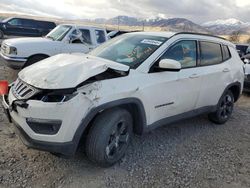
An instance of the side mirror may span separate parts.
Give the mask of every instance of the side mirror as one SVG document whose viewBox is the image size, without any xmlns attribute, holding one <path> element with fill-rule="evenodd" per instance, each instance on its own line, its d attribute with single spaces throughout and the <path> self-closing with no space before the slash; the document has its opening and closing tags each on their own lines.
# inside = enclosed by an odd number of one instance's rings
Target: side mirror
<svg viewBox="0 0 250 188">
<path fill-rule="evenodd" d="M 171 71 L 179 71 L 181 70 L 181 66 L 180 62 L 179 62 L 175 60 L 169 59 L 162 59 L 159 63 L 159 68 L 164 69 Z"/>
<path fill-rule="evenodd" d="M 244 59 L 244 63 L 247 64 L 249 64 L 250 62 L 250 60 L 248 59 Z"/>
</svg>

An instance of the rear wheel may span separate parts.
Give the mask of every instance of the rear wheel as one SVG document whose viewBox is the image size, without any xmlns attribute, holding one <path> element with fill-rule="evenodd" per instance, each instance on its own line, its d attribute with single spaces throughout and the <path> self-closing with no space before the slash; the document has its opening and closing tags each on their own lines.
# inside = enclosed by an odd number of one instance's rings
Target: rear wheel
<svg viewBox="0 0 250 188">
<path fill-rule="evenodd" d="M 132 135 L 132 118 L 129 112 L 124 109 L 116 108 L 117 109 L 108 110 L 99 115 L 95 120 L 91 128 L 87 137 L 86 144 L 86 153 L 89 159 L 94 162 L 101 166 L 106 167 L 113 165 L 123 157 L 126 151 L 129 144 L 130 139 Z"/>
<path fill-rule="evenodd" d="M 3 39 L 4 38 L 4 34 L 3 31 L 0 30 L 0 39 Z"/>
<path fill-rule="evenodd" d="M 27 61 L 24 66 L 24 68 L 29 66 L 35 63 L 44 59 L 48 58 L 48 56 L 44 55 L 35 55 L 31 57 L 27 60 Z"/>
<path fill-rule="evenodd" d="M 210 113 L 208 116 L 211 121 L 217 124 L 223 124 L 228 121 L 228 120 L 231 116 L 233 111 L 234 105 L 234 97 L 231 91 L 229 89 L 221 98 L 217 106 L 217 108 L 216 112 Z"/>
</svg>

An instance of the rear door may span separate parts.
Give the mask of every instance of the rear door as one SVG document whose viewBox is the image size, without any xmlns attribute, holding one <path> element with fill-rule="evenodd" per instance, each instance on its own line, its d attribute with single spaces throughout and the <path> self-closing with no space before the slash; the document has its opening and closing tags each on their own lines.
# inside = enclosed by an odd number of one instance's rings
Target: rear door
<svg viewBox="0 0 250 188">
<path fill-rule="evenodd" d="M 224 90 L 227 84 L 227 82 L 231 80 L 230 75 L 231 70 L 230 66 L 231 58 L 230 52 L 227 46 L 212 42 L 206 41 L 199 41 L 200 51 L 200 61 L 199 68 L 202 78 L 202 85 L 199 99 L 197 103 L 197 108 L 201 107 L 212 106 L 216 105 Z"/>
<path fill-rule="evenodd" d="M 41 36 L 39 30 L 38 22 L 34 20 L 26 19 L 22 19 L 23 31 L 25 36 Z"/>
</svg>

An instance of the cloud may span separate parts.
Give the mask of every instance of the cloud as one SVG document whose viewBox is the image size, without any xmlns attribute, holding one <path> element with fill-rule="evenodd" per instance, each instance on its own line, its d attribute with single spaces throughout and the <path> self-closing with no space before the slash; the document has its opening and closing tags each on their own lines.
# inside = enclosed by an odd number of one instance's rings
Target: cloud
<svg viewBox="0 0 250 188">
<path fill-rule="evenodd" d="M 133 0 L 135 1 L 127 0 L 84 0 L 41 0 L 0 0 L 0 11 L 9 12 L 17 12 L 45 16 L 51 16 L 69 19 L 99 18 L 101 17 L 108 18 L 120 15 L 136 16 L 143 18 L 155 17 L 159 15 L 162 17 L 181 17 L 189 19 L 195 22 L 200 23 L 211 20 L 220 19 L 235 18 L 244 21 L 250 21 L 249 13 L 250 11 L 250 1 L 249 3 L 243 0 L 209 0 L 211 1 L 203 0 L 180 0 L 176 1 L 170 0 Z"/>
</svg>

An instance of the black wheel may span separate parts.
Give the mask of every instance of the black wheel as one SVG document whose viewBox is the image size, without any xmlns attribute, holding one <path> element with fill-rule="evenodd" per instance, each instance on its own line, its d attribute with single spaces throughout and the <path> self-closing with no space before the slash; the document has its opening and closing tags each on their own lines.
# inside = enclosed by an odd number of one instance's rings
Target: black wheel
<svg viewBox="0 0 250 188">
<path fill-rule="evenodd" d="M 124 109 L 117 108 L 115 109 L 105 111 L 97 117 L 94 121 L 87 137 L 86 144 L 86 153 L 89 159 L 94 162 L 101 166 L 106 167 L 113 165 L 123 157 L 126 151 L 129 144 L 130 139 L 132 135 L 132 118 L 129 112 Z"/>
<path fill-rule="evenodd" d="M 217 124 L 223 124 L 228 121 L 228 120 L 231 116 L 233 111 L 234 105 L 234 97 L 231 91 L 229 89 L 220 99 L 219 103 L 218 103 L 216 112 L 210 113 L 208 116 L 211 121 Z"/>
<path fill-rule="evenodd" d="M 4 38 L 4 34 L 3 31 L 0 30 L 0 39 L 3 39 Z"/>
<path fill-rule="evenodd" d="M 24 66 L 24 68 L 29 66 L 35 63 L 44 59 L 48 58 L 48 56 L 42 55 L 36 55 L 31 57 L 27 60 L 27 61 Z"/>
</svg>

